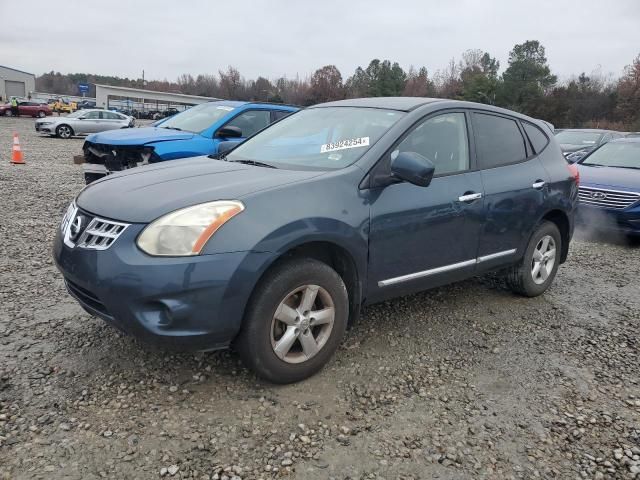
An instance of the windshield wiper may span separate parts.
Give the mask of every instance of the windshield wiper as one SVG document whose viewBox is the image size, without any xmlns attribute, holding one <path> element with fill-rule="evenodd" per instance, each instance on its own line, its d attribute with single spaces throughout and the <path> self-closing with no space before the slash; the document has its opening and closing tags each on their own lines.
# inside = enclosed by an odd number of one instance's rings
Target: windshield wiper
<svg viewBox="0 0 640 480">
<path fill-rule="evenodd" d="M 160 126 L 160 128 L 169 129 L 179 131 L 184 131 L 180 128 L 171 126 Z"/>
<path fill-rule="evenodd" d="M 240 159 L 242 160 L 224 160 L 226 161 L 236 163 L 240 163 L 248 165 L 258 166 L 262 167 L 278 169 L 273 165 L 262 162 L 251 160 L 244 160 Z M 222 157 L 223 160 L 227 157 Z"/>
<path fill-rule="evenodd" d="M 614 165 L 610 167 L 617 168 L 634 169 L 640 169 L 640 167 L 626 166 L 625 166 Z"/>
</svg>

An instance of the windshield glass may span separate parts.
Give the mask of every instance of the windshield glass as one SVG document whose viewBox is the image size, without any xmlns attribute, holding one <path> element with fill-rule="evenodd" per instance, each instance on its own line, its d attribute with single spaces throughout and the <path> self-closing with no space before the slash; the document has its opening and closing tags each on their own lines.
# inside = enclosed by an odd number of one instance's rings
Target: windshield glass
<svg viewBox="0 0 640 480">
<path fill-rule="evenodd" d="M 627 143 L 622 142 L 620 143 L 607 143 L 595 151 L 581 162 L 584 165 L 615 167 L 640 169 L 640 143 L 631 142 Z"/>
<path fill-rule="evenodd" d="M 562 131 L 556 135 L 556 138 L 559 143 L 564 144 L 579 145 L 592 146 L 597 144 L 602 134 L 593 132 L 566 131 Z"/>
<path fill-rule="evenodd" d="M 230 161 L 249 161 L 266 163 L 280 168 L 326 170 L 343 168 L 355 162 L 397 121 L 403 116 L 404 112 L 369 108 L 341 107 L 321 107 L 301 111 L 282 120 L 253 137 L 232 151 L 226 158 Z"/>
<path fill-rule="evenodd" d="M 198 105 L 175 115 L 169 118 L 158 125 L 161 128 L 177 129 L 197 133 L 199 133 L 208 128 L 214 123 L 235 109 L 236 107 L 225 105 L 215 102 L 211 102 Z"/>
<path fill-rule="evenodd" d="M 82 110 L 78 110 L 74 112 L 67 115 L 66 117 L 69 118 L 77 118 L 84 115 L 87 112 Z"/>
</svg>

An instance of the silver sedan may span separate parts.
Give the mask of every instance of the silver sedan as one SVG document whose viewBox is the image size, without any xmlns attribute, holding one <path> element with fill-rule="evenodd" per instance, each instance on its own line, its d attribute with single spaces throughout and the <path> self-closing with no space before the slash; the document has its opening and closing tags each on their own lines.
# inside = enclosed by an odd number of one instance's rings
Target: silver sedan
<svg viewBox="0 0 640 480">
<path fill-rule="evenodd" d="M 83 135 L 101 132 L 109 130 L 133 127 L 135 122 L 134 118 L 112 111 L 100 109 L 92 109 L 88 110 L 80 110 L 63 117 L 48 117 L 36 120 L 35 125 L 36 131 L 44 134 L 53 135 L 63 138 L 69 138 L 75 135 Z"/>
</svg>

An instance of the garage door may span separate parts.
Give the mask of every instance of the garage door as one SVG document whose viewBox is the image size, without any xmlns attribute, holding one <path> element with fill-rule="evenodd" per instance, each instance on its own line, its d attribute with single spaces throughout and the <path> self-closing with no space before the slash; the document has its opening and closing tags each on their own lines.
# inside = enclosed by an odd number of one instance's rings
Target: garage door
<svg viewBox="0 0 640 480">
<path fill-rule="evenodd" d="M 19 97 L 25 97 L 26 95 L 25 83 L 16 81 L 5 80 L 5 88 L 7 99 L 14 96 Z"/>
</svg>

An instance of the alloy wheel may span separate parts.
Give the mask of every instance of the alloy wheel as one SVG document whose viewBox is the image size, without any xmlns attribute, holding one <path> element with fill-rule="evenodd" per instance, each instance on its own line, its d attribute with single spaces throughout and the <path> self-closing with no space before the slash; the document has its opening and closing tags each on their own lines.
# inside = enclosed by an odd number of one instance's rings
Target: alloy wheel
<svg viewBox="0 0 640 480">
<path fill-rule="evenodd" d="M 333 300 L 327 290 L 317 285 L 303 285 L 290 292 L 279 304 L 274 314 L 271 324 L 271 345 L 275 354 L 283 361 L 289 363 L 302 363 L 315 356 L 325 345 L 331 334 L 335 319 L 335 308 Z"/>
<path fill-rule="evenodd" d="M 68 138 L 71 136 L 71 132 L 69 127 L 65 126 L 61 126 L 60 128 L 59 126 L 59 133 L 60 137 L 64 138 Z"/>
<path fill-rule="evenodd" d="M 531 269 L 531 273 L 534 283 L 541 285 L 546 281 L 553 270 L 556 259 L 556 243 L 552 236 L 548 235 L 544 235 L 537 244 L 533 252 Z"/>
</svg>

